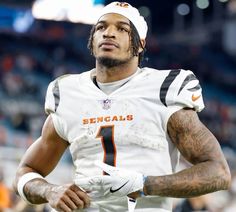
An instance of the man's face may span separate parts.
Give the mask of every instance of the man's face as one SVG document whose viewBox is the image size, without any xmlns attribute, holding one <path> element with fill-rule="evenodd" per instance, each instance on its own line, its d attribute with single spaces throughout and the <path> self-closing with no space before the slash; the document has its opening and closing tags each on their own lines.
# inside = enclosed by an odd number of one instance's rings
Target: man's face
<svg viewBox="0 0 236 212">
<path fill-rule="evenodd" d="M 130 25 L 130 21 L 125 17 L 118 14 L 110 13 L 112 14 L 107 14 L 101 17 L 95 27 L 95 32 L 93 36 L 93 53 L 97 60 L 101 62 L 102 61 L 116 61 L 113 64 L 119 65 L 129 61 L 133 56 L 131 52 L 130 43 L 131 45 L 130 33 L 131 29 Z"/>
</svg>

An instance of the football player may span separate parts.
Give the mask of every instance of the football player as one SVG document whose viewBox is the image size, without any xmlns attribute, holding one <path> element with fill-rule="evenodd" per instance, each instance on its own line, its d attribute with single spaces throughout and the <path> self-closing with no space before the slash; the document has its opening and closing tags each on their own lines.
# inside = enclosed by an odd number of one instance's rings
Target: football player
<svg viewBox="0 0 236 212">
<path fill-rule="evenodd" d="M 48 203 L 57 211 L 70 211 L 82 209 L 86 211 L 125 211 L 132 210 L 146 212 L 160 211 L 165 212 L 172 210 L 171 197 L 189 198 L 220 190 L 228 189 L 231 178 L 229 168 L 217 140 L 211 132 L 202 124 L 197 115 L 204 107 L 201 87 L 199 81 L 191 70 L 157 70 L 139 66 L 145 47 L 145 40 L 148 28 L 146 22 L 137 9 L 125 2 L 113 2 L 105 7 L 91 31 L 88 46 L 96 60 L 95 68 L 80 74 L 67 75 L 55 79 L 48 87 L 45 104 L 45 110 L 48 115 L 43 127 L 41 136 L 27 151 L 22 159 L 16 174 L 15 189 L 24 200 L 34 204 Z M 55 167 L 68 146 L 76 169 L 73 183 L 69 185 L 55 185 L 49 182 L 45 178 Z M 189 168 L 176 172 L 180 154 L 193 165 Z"/>
</svg>

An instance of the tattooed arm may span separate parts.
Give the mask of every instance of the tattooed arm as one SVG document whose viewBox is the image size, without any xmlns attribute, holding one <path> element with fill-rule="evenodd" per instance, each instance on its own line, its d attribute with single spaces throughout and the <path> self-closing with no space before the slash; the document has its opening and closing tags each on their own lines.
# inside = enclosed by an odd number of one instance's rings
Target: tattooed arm
<svg viewBox="0 0 236 212">
<path fill-rule="evenodd" d="M 144 191 L 145 195 L 154 195 L 176 197 L 185 198 L 197 196 L 220 190 L 228 189 L 231 177 L 229 168 L 217 140 L 214 136 L 200 121 L 196 113 L 190 109 L 183 109 L 171 115 L 167 127 L 169 135 L 172 141 L 186 160 L 193 164 L 193 166 L 172 175 L 160 176 L 159 177 L 149 176 L 145 182 Z"/>
</svg>

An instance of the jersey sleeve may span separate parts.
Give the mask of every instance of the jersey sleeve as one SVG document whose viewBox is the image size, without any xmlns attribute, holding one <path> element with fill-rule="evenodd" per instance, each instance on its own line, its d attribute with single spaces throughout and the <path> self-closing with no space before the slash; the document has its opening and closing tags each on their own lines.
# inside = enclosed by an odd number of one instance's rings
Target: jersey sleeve
<svg viewBox="0 0 236 212">
<path fill-rule="evenodd" d="M 190 108 L 198 112 L 202 111 L 204 108 L 204 103 L 202 93 L 202 89 L 200 85 L 199 81 L 192 71 L 186 70 L 173 70 L 169 72 L 169 73 L 162 84 L 162 87 L 160 93 L 160 97 L 162 104 L 164 104 L 166 109 L 164 114 L 163 115 L 164 122 L 165 128 L 166 129 L 169 118 L 173 113 L 181 109 L 186 108 Z"/>
<path fill-rule="evenodd" d="M 50 83 L 47 89 L 45 101 L 45 112 L 47 115 L 51 115 L 55 129 L 59 136 L 63 138 L 65 140 L 67 140 L 67 136 L 65 134 L 65 123 L 64 123 L 62 118 L 57 110 L 60 102 L 60 95 L 59 84 L 59 80 L 56 79 Z"/>
<path fill-rule="evenodd" d="M 173 82 L 173 86 L 171 86 L 170 95 L 170 97 L 174 96 L 168 100 L 170 106 L 175 106 L 173 105 L 179 106 L 183 108 L 191 108 L 195 110 L 197 112 L 199 112 L 203 110 L 205 106 L 204 105 L 202 93 L 202 89 L 199 81 L 192 71 L 181 70 L 180 74 L 176 78 Z"/>
<path fill-rule="evenodd" d="M 173 107 L 175 106 L 183 108 L 191 108 L 198 112 L 202 111 L 204 108 L 204 103 L 202 93 L 202 89 L 199 81 L 192 71 L 180 70 L 180 72 L 173 81 L 170 86 L 168 93 L 166 103 L 167 101 L 167 107 Z"/>
<path fill-rule="evenodd" d="M 56 110 L 56 103 L 55 96 L 56 94 L 54 92 L 57 82 L 56 81 L 52 81 L 48 86 L 46 94 L 44 109 L 45 107 L 45 113 L 48 115 L 55 112 Z"/>
</svg>

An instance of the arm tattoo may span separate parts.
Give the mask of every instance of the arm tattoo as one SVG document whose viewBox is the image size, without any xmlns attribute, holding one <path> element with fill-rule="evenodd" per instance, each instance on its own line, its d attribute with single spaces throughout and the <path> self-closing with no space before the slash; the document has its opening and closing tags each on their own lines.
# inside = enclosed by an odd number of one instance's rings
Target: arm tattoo
<svg viewBox="0 0 236 212">
<path fill-rule="evenodd" d="M 29 182 L 28 182 L 24 188 L 24 192 L 27 198 L 31 203 L 36 204 L 40 204 L 45 203 L 47 202 L 46 197 L 47 190 L 51 187 L 51 184 L 42 179 L 36 179 Z"/>
<path fill-rule="evenodd" d="M 172 141 L 179 150 L 183 157 L 193 165 L 191 167 L 174 174 L 159 177 L 149 176 L 145 183 L 144 192 L 149 195 L 153 195 L 177 197 L 187 198 L 201 195 L 219 190 L 226 189 L 228 188 L 230 180 L 230 174 L 229 169 L 218 142 L 214 136 L 199 120 L 197 114 L 193 111 L 184 109 L 172 114 L 168 123 L 168 132 Z"/>
</svg>

